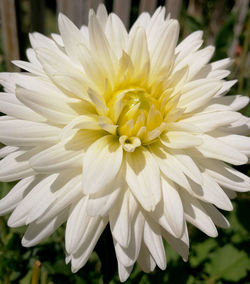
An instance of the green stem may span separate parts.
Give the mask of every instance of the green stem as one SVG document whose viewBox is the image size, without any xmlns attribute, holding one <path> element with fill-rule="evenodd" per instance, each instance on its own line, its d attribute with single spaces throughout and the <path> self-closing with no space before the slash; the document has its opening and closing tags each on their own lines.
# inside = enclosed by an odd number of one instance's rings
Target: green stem
<svg viewBox="0 0 250 284">
<path fill-rule="evenodd" d="M 10 274 L 9 273 L 5 275 L 3 284 L 10 284 Z"/>
<path fill-rule="evenodd" d="M 48 284 L 48 272 L 46 270 L 42 270 L 41 275 L 41 284 Z"/>
<path fill-rule="evenodd" d="M 205 281 L 205 284 L 214 284 L 215 282 L 215 278 L 213 277 L 210 278 Z"/>
<path fill-rule="evenodd" d="M 31 284 L 37 284 L 39 283 L 39 279 L 41 271 L 41 263 L 38 259 L 37 262 L 36 260 L 33 266 L 32 277 L 32 279 Z"/>
</svg>

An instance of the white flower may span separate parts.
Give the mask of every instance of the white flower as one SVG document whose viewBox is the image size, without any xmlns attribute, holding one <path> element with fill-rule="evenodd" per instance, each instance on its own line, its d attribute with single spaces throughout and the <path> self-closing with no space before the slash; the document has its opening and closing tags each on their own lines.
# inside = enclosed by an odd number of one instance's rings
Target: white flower
<svg viewBox="0 0 250 284">
<path fill-rule="evenodd" d="M 229 58 L 208 64 L 214 52 L 213 46 L 200 49 L 202 42 L 202 31 L 194 32 L 178 45 L 179 22 L 165 17 L 165 8 L 158 8 L 151 18 L 147 12 L 141 15 L 128 33 L 121 21 L 115 14 L 108 15 L 102 4 L 96 14 L 90 10 L 88 28 L 84 26 L 79 31 L 70 20 L 63 15 L 59 16 L 60 35 L 53 34 L 51 39 L 36 33 L 29 35 L 32 47 L 26 51 L 30 62 L 14 61 L 16 65 L 28 71 L 27 73 L 2 73 L 0 79 L 7 92 L 0 95 L 0 111 L 7 115 L 0 117 L 0 142 L 7 145 L 0 150 L 0 181 L 20 180 L 0 203 L 0 214 L 12 212 L 8 222 L 11 227 L 29 225 L 22 241 L 23 246 L 33 246 L 54 232 L 62 223 L 67 222 L 65 239 L 67 255 L 66 262 L 71 261 L 73 273 L 78 271 L 87 261 L 106 225 L 110 226 L 117 258 L 121 282 L 127 279 L 136 260 L 144 271 L 149 272 L 157 265 L 163 270 L 167 265 L 162 237 L 187 261 L 189 246 L 187 221 L 212 237 L 218 236 L 215 225 L 228 228 L 228 222 L 218 209 L 232 210 L 231 198 L 235 196 L 235 191 L 249 191 L 250 179 L 227 164 L 240 165 L 247 163 L 250 152 L 249 130 L 250 120 L 236 111 L 247 105 L 249 99 L 240 95 L 224 96 L 235 82 L 223 80 L 230 73 L 226 69 L 230 64 Z"/>
</svg>

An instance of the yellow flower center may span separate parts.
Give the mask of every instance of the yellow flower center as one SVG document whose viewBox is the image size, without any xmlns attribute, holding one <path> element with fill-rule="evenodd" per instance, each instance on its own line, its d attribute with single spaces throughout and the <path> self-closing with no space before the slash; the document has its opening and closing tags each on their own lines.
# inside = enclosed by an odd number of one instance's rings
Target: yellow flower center
<svg viewBox="0 0 250 284">
<path fill-rule="evenodd" d="M 132 87 L 130 88 L 116 91 L 109 96 L 109 100 L 106 102 L 109 109 L 109 116 L 114 123 L 118 125 L 117 130 L 117 134 L 120 138 L 120 142 L 125 150 L 130 152 L 142 144 L 146 145 L 154 142 L 163 130 L 165 126 L 163 112 L 162 114 L 160 101 L 153 96 L 148 90 L 138 87 Z"/>
</svg>

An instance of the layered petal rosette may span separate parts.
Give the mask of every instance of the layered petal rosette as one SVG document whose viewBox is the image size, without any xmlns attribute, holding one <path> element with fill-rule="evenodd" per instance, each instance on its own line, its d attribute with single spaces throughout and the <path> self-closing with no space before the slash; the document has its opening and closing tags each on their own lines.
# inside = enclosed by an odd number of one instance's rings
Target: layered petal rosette
<svg viewBox="0 0 250 284">
<path fill-rule="evenodd" d="M 79 30 L 65 15 L 59 15 L 59 34 L 52 34 L 52 39 L 37 33 L 30 34 L 31 48 L 26 51 L 29 62 L 13 61 L 16 65 L 28 72 L 22 73 L 1 73 L 0 80 L 6 91 L 0 94 L 0 111 L 7 115 L 0 117 L 0 142 L 6 146 L 0 149 L 0 180 L 6 182 L 19 180 L 10 192 L 0 202 L 1 215 L 11 212 L 8 224 L 12 227 L 29 225 L 21 243 L 27 247 L 35 245 L 51 234 L 66 221 L 65 241 L 67 254 L 66 261 L 71 263 L 73 272 L 78 271 L 87 261 L 105 227 L 110 227 L 118 263 L 119 276 L 122 282 L 127 279 L 136 261 L 144 272 L 152 271 L 156 265 L 163 269 L 167 266 L 163 239 L 179 253 L 185 261 L 188 257 L 189 245 L 187 221 L 211 237 L 217 237 L 217 227 L 228 228 L 228 222 L 218 209 L 232 210 L 231 199 L 235 197 L 235 191 L 242 192 L 250 189 L 250 179 L 229 165 L 241 165 L 247 163 L 250 152 L 249 133 L 250 121 L 237 111 L 247 105 L 249 98 L 238 95 L 224 96 L 235 82 L 223 80 L 229 75 L 230 58 L 209 63 L 214 51 L 212 46 L 202 48 L 202 31 L 194 32 L 178 45 L 179 27 L 178 21 L 165 17 L 165 9 L 159 7 L 152 16 L 143 12 L 128 32 L 119 18 L 114 14 L 107 15 L 105 7 L 100 5 L 96 14 L 90 10 L 88 27 L 84 26 Z"/>
</svg>

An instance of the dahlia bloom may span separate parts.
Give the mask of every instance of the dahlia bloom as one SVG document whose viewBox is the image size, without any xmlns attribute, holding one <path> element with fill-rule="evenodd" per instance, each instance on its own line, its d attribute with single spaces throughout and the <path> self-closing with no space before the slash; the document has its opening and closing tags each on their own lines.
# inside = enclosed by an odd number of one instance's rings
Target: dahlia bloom
<svg viewBox="0 0 250 284">
<path fill-rule="evenodd" d="M 232 210 L 231 198 L 235 197 L 235 191 L 243 192 L 250 189 L 249 178 L 227 164 L 240 165 L 247 163 L 250 152 L 249 134 L 250 120 L 236 111 L 247 105 L 249 99 L 240 95 L 224 96 L 235 82 L 223 80 L 230 73 L 227 69 L 231 62 L 229 58 L 209 63 L 214 51 L 212 45 L 202 49 L 202 31 L 195 32 L 178 44 L 179 23 L 165 16 L 165 8 L 158 8 L 151 18 L 148 13 L 142 13 L 128 33 L 116 14 L 108 15 L 104 6 L 100 5 L 96 14 L 91 10 L 89 14 L 89 24 L 79 30 L 65 15 L 59 15 L 59 34 L 52 34 L 52 39 L 36 33 L 30 35 L 31 48 L 26 51 L 29 62 L 13 61 L 27 73 L 1 73 L 0 80 L 5 89 L 0 95 L 0 111 L 7 115 L 0 117 L 0 142 L 7 145 L 0 149 L 0 180 L 6 182 L 20 180 L 0 202 L 1 215 L 12 212 L 7 224 L 12 227 L 29 225 L 21 243 L 27 247 L 35 245 L 51 234 L 66 221 L 65 243 L 67 255 L 66 262 L 71 262 L 73 272 L 78 271 L 87 261 L 105 227 L 109 225 L 117 258 L 120 280 L 124 281 L 128 278 L 135 262 L 146 272 L 152 271 L 157 264 L 162 270 L 167 266 L 163 239 L 179 253 L 185 261 L 188 257 L 189 245 L 187 221 L 211 237 L 217 237 L 216 226 L 227 228 L 228 222 L 218 209 Z"/>
</svg>

